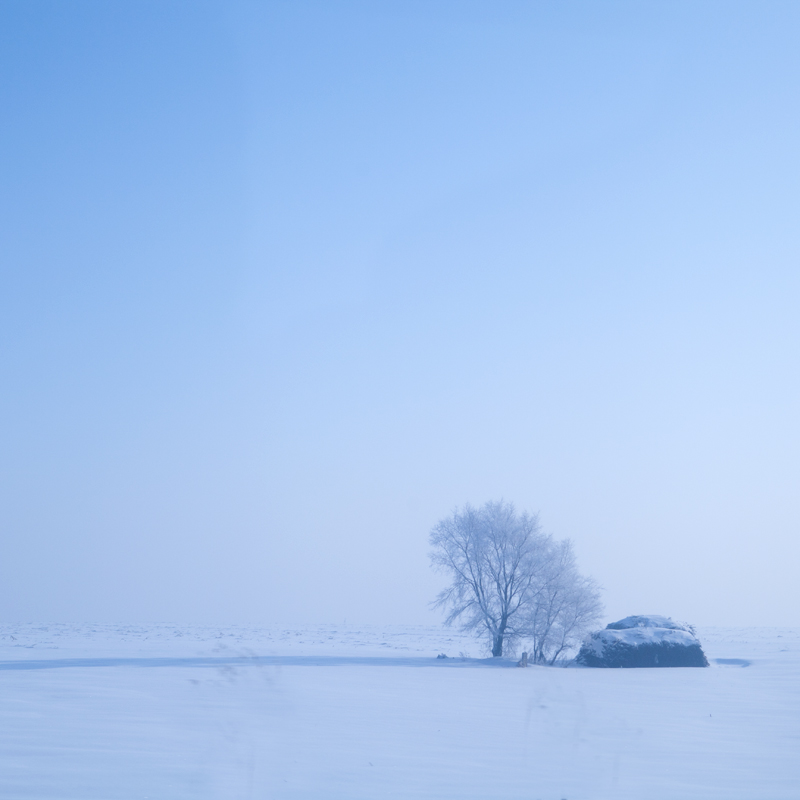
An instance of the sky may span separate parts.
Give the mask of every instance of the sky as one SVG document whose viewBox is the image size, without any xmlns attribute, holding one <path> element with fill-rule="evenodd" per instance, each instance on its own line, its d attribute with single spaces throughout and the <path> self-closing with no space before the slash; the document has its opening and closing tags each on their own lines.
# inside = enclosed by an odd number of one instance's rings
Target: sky
<svg viewBox="0 0 800 800">
<path fill-rule="evenodd" d="M 503 498 L 539 515 L 544 531 L 573 541 L 580 568 L 603 585 L 607 619 L 652 612 L 703 625 L 800 625 L 800 369 L 800 193 L 800 5 L 793 2 L 189 2 L 2 2 L 0 25 L 0 621 L 168 621 L 270 624 L 324 622 L 436 624 L 443 616 L 428 605 L 446 580 L 428 567 L 428 532 L 457 507 Z"/>
</svg>

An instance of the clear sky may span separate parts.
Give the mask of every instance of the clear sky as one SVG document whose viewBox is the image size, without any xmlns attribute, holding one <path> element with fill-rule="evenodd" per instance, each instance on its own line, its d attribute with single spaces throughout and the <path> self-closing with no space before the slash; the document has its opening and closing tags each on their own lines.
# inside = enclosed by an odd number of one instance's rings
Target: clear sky
<svg viewBox="0 0 800 800">
<path fill-rule="evenodd" d="M 604 585 L 608 618 L 654 612 L 702 624 L 800 624 L 800 313 L 800 4 L 793 2 L 219 2 L 3 2 L 0 12 L 0 619 L 234 622 L 436 622 L 428 604 L 442 584 L 427 561 L 429 529 L 458 505 L 503 498 L 540 515 L 545 530 L 573 540 L 581 568 Z"/>
</svg>

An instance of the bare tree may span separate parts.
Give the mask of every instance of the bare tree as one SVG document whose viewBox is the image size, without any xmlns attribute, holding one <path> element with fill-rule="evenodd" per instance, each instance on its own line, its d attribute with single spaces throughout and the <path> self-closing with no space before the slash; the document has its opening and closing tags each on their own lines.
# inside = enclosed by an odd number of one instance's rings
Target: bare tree
<svg viewBox="0 0 800 800">
<path fill-rule="evenodd" d="M 503 647 L 521 639 L 532 639 L 531 660 L 536 663 L 552 663 L 580 642 L 587 631 L 598 619 L 602 610 L 598 584 L 578 574 L 571 542 L 559 542 L 541 532 L 537 516 L 516 512 L 512 503 L 488 502 L 478 510 L 468 505 L 435 525 L 430 536 L 432 566 L 450 576 L 451 584 L 439 593 L 433 605 L 447 609 L 446 625 L 459 621 L 463 630 L 472 630 L 490 638 L 493 657 L 503 656 Z"/>
<path fill-rule="evenodd" d="M 529 657 L 534 663 L 551 664 L 571 650 L 577 647 L 601 617 L 603 608 L 600 598 L 600 587 L 594 580 L 580 575 L 577 570 L 571 541 L 553 542 L 545 576 L 537 590 L 534 602 L 529 605 L 519 625 L 524 638 L 531 640 L 532 644 Z"/>
<path fill-rule="evenodd" d="M 552 550 L 550 537 L 541 533 L 537 517 L 525 513 L 518 515 L 512 504 L 501 501 L 486 503 L 480 510 L 467 505 L 436 525 L 430 535 L 432 566 L 449 574 L 452 583 L 438 595 L 434 605 L 448 609 L 446 625 L 460 619 L 464 630 L 476 630 L 491 637 L 493 657 L 502 656 L 504 644 L 519 638 L 524 630 L 517 624 L 529 607 L 547 567 L 548 552 Z"/>
</svg>

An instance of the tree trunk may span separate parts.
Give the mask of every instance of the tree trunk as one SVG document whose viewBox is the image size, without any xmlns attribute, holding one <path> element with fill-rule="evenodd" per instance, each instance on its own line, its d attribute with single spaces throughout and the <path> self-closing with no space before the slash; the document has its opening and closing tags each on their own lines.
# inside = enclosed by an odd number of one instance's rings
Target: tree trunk
<svg viewBox="0 0 800 800">
<path fill-rule="evenodd" d="M 503 649 L 503 641 L 504 637 L 503 633 L 497 633 L 493 635 L 493 640 L 492 657 L 501 657 Z"/>
<path fill-rule="evenodd" d="M 507 616 L 505 612 L 501 617 L 497 628 L 493 635 L 493 640 L 492 657 L 502 657 L 503 653 L 504 634 L 508 623 Z"/>
</svg>

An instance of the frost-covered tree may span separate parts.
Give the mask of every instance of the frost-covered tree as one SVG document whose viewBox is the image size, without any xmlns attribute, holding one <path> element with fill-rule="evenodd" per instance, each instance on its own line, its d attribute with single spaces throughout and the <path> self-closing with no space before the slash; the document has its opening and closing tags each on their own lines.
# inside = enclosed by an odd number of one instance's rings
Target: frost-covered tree
<svg viewBox="0 0 800 800">
<path fill-rule="evenodd" d="M 450 576 L 451 584 L 439 594 L 433 605 L 447 609 L 446 625 L 460 620 L 462 629 L 476 631 L 491 638 L 493 657 L 502 656 L 504 644 L 519 638 L 523 631 L 517 623 L 524 618 L 547 566 L 548 553 L 551 549 L 551 538 L 541 533 L 537 517 L 526 513 L 517 514 L 512 503 L 487 502 L 480 510 L 467 505 L 436 525 L 430 535 L 432 566 Z"/>
<path fill-rule="evenodd" d="M 571 541 L 551 542 L 552 549 L 543 578 L 538 587 L 533 601 L 526 609 L 518 626 L 524 639 L 531 641 L 530 660 L 540 664 L 551 664 L 571 650 L 578 647 L 586 636 L 599 621 L 603 610 L 600 595 L 600 586 L 592 579 L 580 575 L 577 569 Z"/>
<path fill-rule="evenodd" d="M 512 503 L 488 502 L 478 510 L 468 505 L 435 525 L 430 536 L 432 566 L 448 575 L 450 583 L 436 598 L 434 605 L 447 610 L 446 625 L 459 621 L 463 630 L 474 631 L 490 640 L 492 656 L 502 656 L 504 647 L 522 639 L 532 640 L 531 660 L 537 663 L 551 663 L 577 644 L 600 615 L 599 588 L 595 582 L 580 575 L 575 566 L 575 558 L 570 541 L 559 542 L 541 531 L 537 516 L 517 513 Z"/>
</svg>

